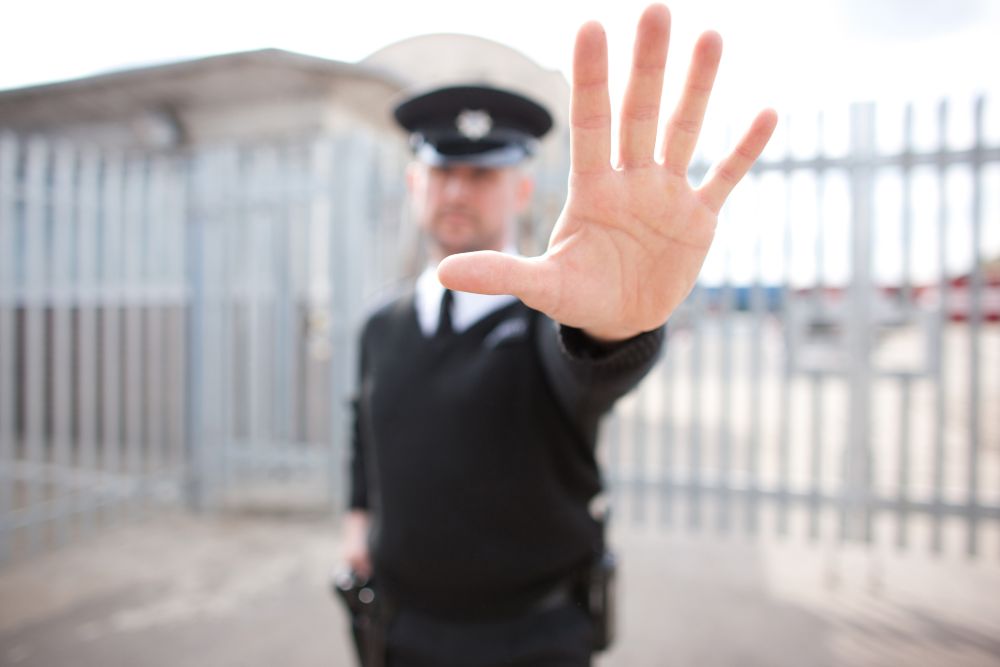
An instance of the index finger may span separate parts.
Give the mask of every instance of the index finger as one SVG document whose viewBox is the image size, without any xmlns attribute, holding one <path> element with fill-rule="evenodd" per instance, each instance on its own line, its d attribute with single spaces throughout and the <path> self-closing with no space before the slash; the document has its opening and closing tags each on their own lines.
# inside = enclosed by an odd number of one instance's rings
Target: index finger
<svg viewBox="0 0 1000 667">
<path fill-rule="evenodd" d="M 573 80 L 570 105 L 571 147 L 571 172 L 576 173 L 586 173 L 610 168 L 610 133 L 611 123 L 610 100 L 608 89 L 608 62 L 606 37 L 602 26 L 595 22 L 589 22 L 580 27 L 575 44 L 573 64 Z"/>
</svg>

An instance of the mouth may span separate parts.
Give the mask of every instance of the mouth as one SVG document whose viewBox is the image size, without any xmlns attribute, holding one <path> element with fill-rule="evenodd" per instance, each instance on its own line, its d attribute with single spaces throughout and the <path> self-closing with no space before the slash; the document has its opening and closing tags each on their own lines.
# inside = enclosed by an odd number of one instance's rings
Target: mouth
<svg viewBox="0 0 1000 667">
<path fill-rule="evenodd" d="M 451 209 L 440 212 L 435 219 L 441 224 L 452 226 L 474 226 L 477 222 L 477 216 L 470 211 L 457 209 Z"/>
</svg>

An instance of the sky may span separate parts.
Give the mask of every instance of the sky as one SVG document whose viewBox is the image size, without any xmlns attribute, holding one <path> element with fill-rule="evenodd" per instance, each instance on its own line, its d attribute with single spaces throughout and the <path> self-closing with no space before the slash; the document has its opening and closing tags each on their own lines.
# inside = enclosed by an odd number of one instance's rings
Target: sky
<svg viewBox="0 0 1000 667">
<path fill-rule="evenodd" d="M 300 0 L 173 0 L 168 3 L 114 0 L 36 0 L 6 3 L 0 35 L 0 89 L 78 77 L 99 72 L 227 52 L 275 47 L 352 63 L 390 43 L 425 33 L 456 32 L 486 37 L 517 48 L 542 65 L 568 74 L 574 33 L 585 20 L 596 19 L 604 24 L 609 36 L 613 95 L 620 95 L 626 73 L 635 23 L 647 0 L 594 1 L 509 0 L 493 3 L 448 0 L 351 2 Z M 666 95 L 676 95 L 693 41 L 705 29 L 716 29 L 723 35 L 726 49 L 714 99 L 732 109 L 811 107 L 879 97 L 917 98 L 967 94 L 990 87 L 992 64 L 1000 61 L 1000 2 L 985 0 L 677 0 L 671 4 L 673 31 Z"/>
</svg>

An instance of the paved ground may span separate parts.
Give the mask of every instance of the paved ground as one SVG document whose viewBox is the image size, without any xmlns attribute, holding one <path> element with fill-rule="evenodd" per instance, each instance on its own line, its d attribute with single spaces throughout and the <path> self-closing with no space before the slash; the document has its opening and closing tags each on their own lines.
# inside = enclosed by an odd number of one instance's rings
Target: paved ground
<svg viewBox="0 0 1000 667">
<path fill-rule="evenodd" d="M 103 534 L 100 538 L 0 571 L 0 665 L 44 667 L 276 666 L 351 665 L 344 616 L 328 595 L 325 585 L 338 550 L 334 528 L 323 520 L 288 517 L 194 517 L 177 515 Z M 992 557 L 973 562 L 955 558 L 904 557 L 723 538 L 628 530 L 614 537 L 623 556 L 621 633 L 617 647 L 599 662 L 599 667 L 901 665 L 1000 666 L 1000 563 Z"/>
</svg>

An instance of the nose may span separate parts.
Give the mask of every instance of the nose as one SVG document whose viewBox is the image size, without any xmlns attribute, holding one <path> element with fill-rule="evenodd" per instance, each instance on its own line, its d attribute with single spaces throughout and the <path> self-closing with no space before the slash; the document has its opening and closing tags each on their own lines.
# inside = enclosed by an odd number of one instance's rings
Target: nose
<svg viewBox="0 0 1000 667">
<path fill-rule="evenodd" d="M 455 170 L 448 173 L 445 177 L 445 181 L 443 185 L 443 192 L 446 197 L 451 200 L 459 200 L 463 198 L 467 191 L 467 180 L 459 170 Z"/>
</svg>

